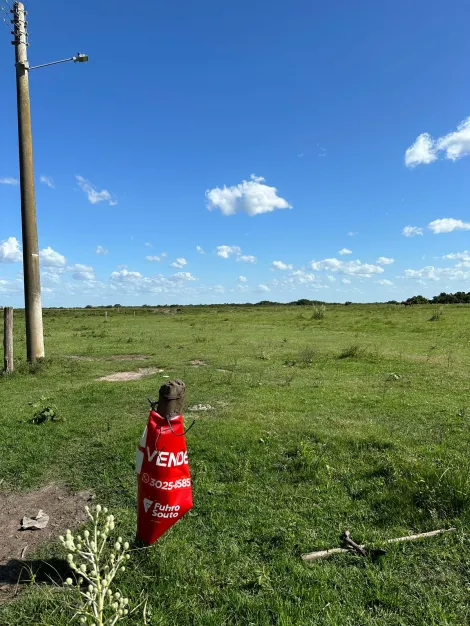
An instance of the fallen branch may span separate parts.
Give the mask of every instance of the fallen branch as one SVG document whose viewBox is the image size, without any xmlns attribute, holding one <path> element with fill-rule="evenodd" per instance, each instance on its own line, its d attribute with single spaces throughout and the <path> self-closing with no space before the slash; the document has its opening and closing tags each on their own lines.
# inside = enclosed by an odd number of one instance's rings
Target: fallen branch
<svg viewBox="0 0 470 626">
<path fill-rule="evenodd" d="M 442 534 L 456 531 L 456 528 L 451 528 L 449 529 L 443 529 L 396 538 L 386 540 L 385 543 L 390 544 L 399 542 L 412 541 L 423 538 L 427 538 Z M 306 561 L 311 561 L 329 557 L 330 556 L 335 554 L 350 553 L 351 549 L 341 548 L 332 548 L 302 555 L 302 559 Z M 360 545 L 359 548 L 366 549 L 366 545 Z"/>
<path fill-rule="evenodd" d="M 343 541 L 349 546 L 349 548 L 354 550 L 363 556 L 367 556 L 366 552 L 363 546 L 358 545 L 357 543 L 353 541 L 348 530 L 347 530 L 343 533 L 342 537 Z"/>
</svg>

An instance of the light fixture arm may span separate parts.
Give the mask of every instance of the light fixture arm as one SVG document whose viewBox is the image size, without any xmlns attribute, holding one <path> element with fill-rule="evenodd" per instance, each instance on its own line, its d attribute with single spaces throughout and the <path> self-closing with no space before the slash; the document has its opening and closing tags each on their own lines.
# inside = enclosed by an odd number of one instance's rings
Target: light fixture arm
<svg viewBox="0 0 470 626">
<path fill-rule="evenodd" d="M 77 55 L 69 58 L 48 63 L 30 67 L 25 68 L 31 70 L 58 64 L 73 61 L 74 63 L 78 62 L 80 63 L 88 61 L 88 56 L 82 53 L 78 53 Z"/>
</svg>

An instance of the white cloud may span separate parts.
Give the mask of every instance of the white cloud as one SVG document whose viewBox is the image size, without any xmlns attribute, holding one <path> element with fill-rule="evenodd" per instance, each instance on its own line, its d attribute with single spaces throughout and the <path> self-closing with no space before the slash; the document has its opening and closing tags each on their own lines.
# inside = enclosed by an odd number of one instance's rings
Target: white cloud
<svg viewBox="0 0 470 626">
<path fill-rule="evenodd" d="M 92 267 L 81 264 L 75 264 L 67 268 L 68 271 L 72 272 L 72 279 L 79 281 L 93 281 L 95 278 L 94 271 Z"/>
<path fill-rule="evenodd" d="M 177 272 L 170 277 L 169 280 L 178 282 L 179 281 L 194 281 L 198 279 L 189 272 Z"/>
<path fill-rule="evenodd" d="M 167 253 L 165 252 L 163 252 L 159 255 L 162 257 L 167 257 Z"/>
<path fill-rule="evenodd" d="M 147 261 L 154 262 L 160 262 L 160 257 L 155 255 L 150 255 L 145 257 Z"/>
<path fill-rule="evenodd" d="M 78 264 L 74 264 L 67 267 L 67 271 L 72 272 L 76 272 L 74 271 L 81 272 L 86 272 L 91 273 L 94 271 L 92 267 L 82 264 L 76 263 Z"/>
<path fill-rule="evenodd" d="M 352 252 L 351 250 L 346 248 L 343 248 L 337 252 L 339 253 L 337 254 L 342 255 L 347 255 L 352 254 Z"/>
<path fill-rule="evenodd" d="M 435 220 L 428 224 L 428 227 L 434 234 L 447 233 L 451 232 L 455 230 L 470 230 L 470 223 L 459 220 L 452 218 L 443 218 Z"/>
<path fill-rule="evenodd" d="M 294 267 L 290 264 L 285 264 L 284 262 L 280 261 L 273 261 L 271 265 L 272 269 L 284 271 L 287 270 L 292 270 L 293 268 Z"/>
<path fill-rule="evenodd" d="M 152 244 L 149 242 L 147 242 L 143 245 L 145 245 L 145 247 L 152 247 Z"/>
<path fill-rule="evenodd" d="M 210 293 L 217 293 L 222 294 L 220 293 L 225 293 L 225 288 L 221 285 L 215 285 L 213 286 L 209 286 L 204 289 Z"/>
<path fill-rule="evenodd" d="M 118 271 L 113 271 L 110 276 L 110 280 L 118 282 L 125 282 L 138 280 L 144 278 L 140 272 L 129 271 L 126 269 L 122 269 Z"/>
<path fill-rule="evenodd" d="M 241 283 L 245 283 L 247 282 L 247 278 L 246 277 L 241 275 L 240 277 L 239 275 L 237 280 Z"/>
<path fill-rule="evenodd" d="M 377 281 L 377 283 L 383 286 L 392 286 L 393 284 L 393 282 L 387 279 L 381 279 Z"/>
<path fill-rule="evenodd" d="M 343 280 L 342 278 L 342 283 L 345 284 L 351 284 L 351 280 L 344 278 Z"/>
<path fill-rule="evenodd" d="M 470 277 L 470 271 L 464 271 L 458 267 L 452 268 L 437 268 L 433 266 L 427 266 L 418 270 L 407 269 L 404 273 L 405 278 L 424 280 L 423 279 L 438 281 L 441 279 L 458 280 L 468 280 Z"/>
<path fill-rule="evenodd" d="M 424 133 L 419 136 L 411 147 L 406 150 L 405 157 L 405 164 L 411 168 L 419 164 L 428 164 L 436 160 L 439 152 L 443 152 L 445 158 L 454 161 L 470 154 L 470 116 L 458 125 L 457 130 L 434 140 L 429 133 Z"/>
<path fill-rule="evenodd" d="M 222 258 L 227 259 L 233 256 L 237 258 L 235 259 L 238 261 L 250 263 L 256 263 L 256 257 L 251 255 L 242 255 L 241 247 L 237 246 L 231 246 L 223 245 L 216 248 L 216 255 Z"/>
<path fill-rule="evenodd" d="M 422 236 L 423 234 L 423 228 L 414 226 L 407 226 L 403 228 L 402 233 L 403 235 L 407 237 Z"/>
<path fill-rule="evenodd" d="M 445 152 L 445 158 L 454 161 L 470 154 L 470 117 L 461 122 L 457 128 L 457 131 L 452 132 L 442 137 L 437 140 L 437 149 Z"/>
<path fill-rule="evenodd" d="M 55 251 L 49 246 L 39 252 L 40 262 L 43 267 L 47 267 L 64 268 L 66 264 L 66 258 L 61 254 Z"/>
<path fill-rule="evenodd" d="M 11 177 L 3 177 L 5 178 L 0 178 L 0 184 L 13 185 L 18 185 L 19 183 L 20 182 L 16 179 Z"/>
<path fill-rule="evenodd" d="M 47 271 L 41 272 L 41 281 L 43 284 L 56 285 L 60 283 L 61 281 L 61 273 L 53 270 L 51 271 Z"/>
<path fill-rule="evenodd" d="M 22 259 L 22 253 L 19 241 L 14 237 L 10 237 L 0 243 L 0 262 L 11 263 L 16 262 L 20 262 Z"/>
<path fill-rule="evenodd" d="M 201 246 L 197 245 L 196 248 L 197 252 L 200 254 L 204 255 L 205 253 L 204 249 Z"/>
<path fill-rule="evenodd" d="M 255 256 L 251 255 L 242 255 L 237 257 L 237 262 L 244 262 L 252 264 L 256 263 L 257 259 Z"/>
<path fill-rule="evenodd" d="M 51 188 L 55 188 L 54 182 L 53 182 L 52 178 L 45 176 L 41 175 L 43 176 L 40 176 L 40 182 L 46 185 Z"/>
<path fill-rule="evenodd" d="M 334 276 L 330 275 L 327 276 L 327 277 L 330 282 L 335 282 L 336 280 L 336 278 Z"/>
<path fill-rule="evenodd" d="M 187 266 L 187 262 L 184 258 L 180 257 L 181 258 L 177 258 L 172 264 L 171 262 L 171 267 L 176 268 L 182 269 L 186 264 Z"/>
<path fill-rule="evenodd" d="M 99 255 L 104 255 L 108 254 L 109 250 L 100 245 L 98 245 L 95 251 L 96 254 Z"/>
<path fill-rule="evenodd" d="M 245 284 L 238 284 L 235 288 L 234 290 L 230 290 L 234 292 L 239 292 L 243 293 L 248 291 L 249 290 L 249 286 Z"/>
<path fill-rule="evenodd" d="M 23 282 L 22 278 L 18 278 L 15 280 L 0 280 L 0 293 L 11 294 L 19 293 L 23 292 Z"/>
<path fill-rule="evenodd" d="M 363 264 L 360 260 L 348 261 L 350 262 L 341 261 L 335 258 L 331 258 L 316 262 L 315 260 L 310 263 L 310 268 L 314 270 L 324 270 L 334 272 L 339 272 L 345 274 L 363 277 L 369 277 L 374 274 L 384 273 L 383 267 L 371 264 Z"/>
<path fill-rule="evenodd" d="M 352 237 L 357 235 L 359 233 L 351 231 L 349 233 L 348 231 L 348 236 L 351 236 Z"/>
<path fill-rule="evenodd" d="M 206 191 L 207 206 L 208 210 L 219 209 L 223 215 L 231 215 L 242 211 L 252 216 L 273 211 L 277 209 L 283 209 L 292 208 L 290 204 L 284 199 L 277 195 L 277 188 L 264 185 L 264 178 L 251 175 L 249 182 L 244 180 L 239 184 L 235 186 L 221 188 L 217 187 Z"/>
<path fill-rule="evenodd" d="M 222 246 L 217 246 L 216 251 L 217 256 L 227 259 L 231 256 L 236 256 L 241 254 L 241 248 L 237 246 L 233 246 L 221 245 Z"/>
<path fill-rule="evenodd" d="M 105 189 L 98 191 L 96 189 L 91 183 L 82 176 L 76 175 L 76 179 L 80 188 L 86 193 L 89 201 L 93 205 L 103 201 L 108 202 L 109 206 L 113 206 L 118 203 L 112 198 L 112 195 Z"/>
<path fill-rule="evenodd" d="M 466 251 L 465 251 L 461 253 L 451 253 L 443 256 L 442 258 L 448 260 L 459 260 L 466 263 L 470 261 L 470 252 Z M 462 264 L 458 264 L 456 265 L 460 265 Z"/>
<path fill-rule="evenodd" d="M 432 137 L 427 133 L 423 133 L 417 137 L 413 145 L 408 148 L 405 153 L 405 162 L 406 166 L 411 167 L 421 164 L 429 164 L 437 159 L 436 151 L 437 151 L 436 145 Z"/>
<path fill-rule="evenodd" d="M 169 277 L 160 274 L 149 277 L 143 275 L 139 272 L 130 271 L 123 269 L 111 273 L 108 287 L 111 291 L 111 296 L 118 293 L 131 296 L 139 294 L 158 294 L 163 293 L 177 295 L 185 294 L 195 296 L 199 293 L 204 293 L 210 291 L 209 287 L 202 286 L 196 289 L 190 285 L 198 279 L 188 272 L 178 272 Z"/>
<path fill-rule="evenodd" d="M 386 265 L 393 264 L 395 259 L 382 256 L 378 258 L 377 257 L 376 264 L 381 265 Z"/>
<path fill-rule="evenodd" d="M 257 288 L 257 291 L 260 292 L 270 292 L 271 290 L 267 285 L 263 284 L 259 284 Z"/>
<path fill-rule="evenodd" d="M 289 276 L 287 280 L 292 283 L 304 284 L 316 282 L 316 277 L 313 273 L 307 272 L 303 270 L 297 270 L 292 272 Z"/>
</svg>

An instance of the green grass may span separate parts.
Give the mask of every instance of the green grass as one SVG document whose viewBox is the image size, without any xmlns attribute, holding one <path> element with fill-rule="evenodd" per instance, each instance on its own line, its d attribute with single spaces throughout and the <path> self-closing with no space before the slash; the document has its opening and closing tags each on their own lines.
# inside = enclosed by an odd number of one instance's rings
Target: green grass
<svg viewBox="0 0 470 626">
<path fill-rule="evenodd" d="M 142 590 L 148 597 L 148 624 L 153 626 L 294 625 L 364 626 L 463 625 L 470 620 L 470 542 L 468 538 L 470 491 L 470 345 L 469 306 L 447 305 L 437 324 L 429 323 L 434 307 L 328 306 L 322 320 L 315 320 L 309 307 L 207 308 L 186 309 L 174 316 L 138 311 L 136 316 L 112 311 L 107 320 L 92 311 L 46 311 L 45 319 L 47 362 L 30 375 L 24 370 L 0 380 L 0 425 L 2 434 L 1 489 L 25 490 L 56 481 L 76 490 L 92 488 L 99 502 L 109 507 L 120 522 L 119 533 L 131 541 L 135 532 L 135 449 L 147 417 L 147 396 L 155 396 L 163 375 L 124 383 L 96 382 L 95 377 L 118 371 L 158 365 L 187 384 L 187 404 L 210 404 L 217 409 L 197 416 L 197 423 L 187 436 L 194 487 L 195 508 L 149 551 L 135 554 L 120 582 L 123 591 L 135 605 Z M 356 541 L 379 545 L 382 539 L 455 525 L 459 532 L 427 541 L 389 546 L 385 557 L 375 562 L 350 554 L 307 565 L 299 559 L 302 553 L 339 545 L 339 535 L 347 527 Z M 72 612 L 67 605 L 65 592 L 46 594 L 34 587 L 0 613 L 1 625 L 69 625 Z M 64 420 L 31 425 L 32 406 L 44 396 Z M 104 356 L 147 352 L 152 358 L 144 362 L 70 360 L 67 355 Z M 16 356 L 24 357 L 23 320 L 15 316 Z M 58 542 L 42 549 L 43 558 L 60 555 Z M 188 364 L 195 358 L 208 364 L 195 369 Z M 142 624 L 140 617 L 127 623 Z"/>
</svg>

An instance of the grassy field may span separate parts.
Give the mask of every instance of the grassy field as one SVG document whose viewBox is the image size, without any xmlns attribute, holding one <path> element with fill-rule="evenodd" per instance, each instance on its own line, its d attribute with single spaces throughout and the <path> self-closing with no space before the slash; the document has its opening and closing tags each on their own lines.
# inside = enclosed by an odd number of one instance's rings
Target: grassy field
<svg viewBox="0 0 470 626">
<path fill-rule="evenodd" d="M 364 626 L 465 625 L 470 619 L 470 543 L 468 536 L 470 493 L 470 307 L 449 304 L 433 322 L 431 305 L 406 308 L 383 305 L 328 306 L 323 320 L 314 320 L 310 307 L 194 308 L 171 316 L 138 309 L 136 316 L 112 311 L 107 320 L 92 311 L 46 311 L 45 319 L 47 363 L 31 375 L 24 371 L 0 379 L 1 490 L 26 490 L 55 481 L 76 490 L 88 488 L 118 517 L 120 535 L 132 541 L 135 531 L 135 449 L 147 418 L 148 400 L 165 380 L 163 374 L 184 379 L 187 386 L 187 406 L 210 403 L 215 410 L 195 414 L 197 422 L 187 437 L 194 488 L 195 508 L 149 551 L 135 553 L 119 585 L 134 605 L 143 590 L 148 599 L 147 623 L 153 626 L 294 625 Z M 1 625 L 69 625 L 72 613 L 63 591 L 49 595 L 34 587 L 0 612 Z M 348 527 L 356 541 L 376 545 L 385 539 L 455 525 L 459 532 L 425 541 L 391 546 L 378 562 L 349 554 L 307 565 L 300 558 L 301 553 L 339 545 L 339 534 Z M 94 380 L 107 373 L 154 366 L 166 371 L 134 382 L 108 383 Z M 31 425 L 32 403 L 44 396 L 66 421 Z M 17 357 L 24 353 L 23 319 L 15 317 Z M 146 362 L 106 360 L 109 355 L 148 354 Z M 62 555 L 57 542 L 41 549 L 43 558 Z M 201 359 L 208 365 L 192 368 L 190 360 Z M 72 360 L 69 355 L 83 355 L 96 360 Z M 140 617 L 126 623 L 143 624 Z"/>
</svg>

